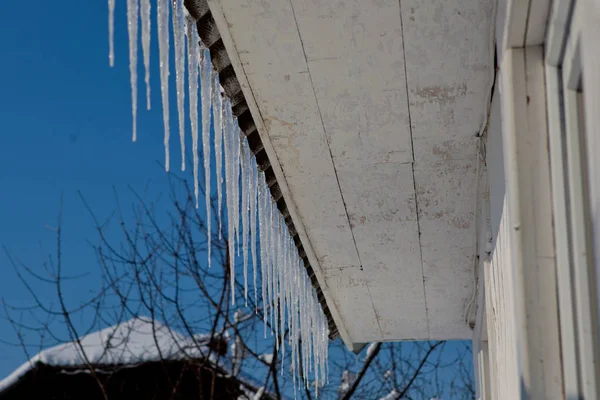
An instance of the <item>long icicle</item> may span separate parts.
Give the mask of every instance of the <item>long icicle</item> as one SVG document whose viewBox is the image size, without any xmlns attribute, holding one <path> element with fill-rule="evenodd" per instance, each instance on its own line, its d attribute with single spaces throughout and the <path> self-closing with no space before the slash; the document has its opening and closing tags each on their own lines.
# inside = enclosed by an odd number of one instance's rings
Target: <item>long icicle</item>
<svg viewBox="0 0 600 400">
<path fill-rule="evenodd" d="M 287 239 L 289 234 L 282 216 L 279 213 L 279 223 L 281 227 L 282 236 L 281 255 L 281 262 L 279 265 L 280 295 L 279 299 L 280 305 L 280 339 L 281 343 L 280 343 L 282 358 L 281 369 L 281 373 L 283 376 L 283 368 L 285 357 L 285 311 L 288 289 L 286 285 L 287 283 L 287 272 L 286 268 L 287 264 Z"/>
<path fill-rule="evenodd" d="M 293 338 L 291 338 L 293 342 L 295 357 L 294 362 L 294 366 L 296 373 L 294 376 L 297 377 L 297 381 L 300 382 L 301 375 L 300 374 L 300 362 L 299 358 L 300 350 L 300 341 L 299 343 L 300 335 L 300 317 L 299 313 L 300 301 L 299 293 L 300 295 L 300 271 L 299 266 L 300 262 L 298 262 L 298 265 L 292 265 L 294 273 L 294 304 L 295 334 Z"/>
<path fill-rule="evenodd" d="M 142 39 L 143 58 L 144 62 L 145 72 L 146 98 L 147 111 L 151 109 L 151 100 L 150 77 L 150 53 L 151 31 L 151 7 L 150 0 L 141 0 Z"/>
<path fill-rule="evenodd" d="M 275 323 L 274 317 L 274 309 L 276 305 L 274 301 L 275 296 L 274 291 L 273 278 L 275 250 L 276 237 L 273 227 L 273 217 L 272 200 L 270 192 L 267 191 L 266 201 L 267 205 L 267 228 L 269 243 L 268 255 L 269 259 L 267 271 L 268 289 L 268 300 L 270 307 L 271 335 L 273 335 Z"/>
<path fill-rule="evenodd" d="M 199 193 L 198 180 L 198 144 L 199 132 L 198 109 L 198 84 L 199 62 L 199 39 L 193 18 L 189 17 L 187 27 L 188 49 L 188 84 L 189 96 L 190 122 L 192 134 L 193 175 L 194 177 L 194 191 L 196 208 L 198 208 L 198 197 Z"/>
<path fill-rule="evenodd" d="M 177 105 L 181 155 L 182 161 L 181 170 L 185 171 L 185 143 L 184 104 L 185 92 L 184 88 L 185 82 L 184 72 L 185 68 L 185 40 L 183 0 L 172 0 L 172 18 L 175 52 L 176 82 Z"/>
<path fill-rule="evenodd" d="M 271 252 L 272 248 L 271 244 L 271 229 L 270 218 L 271 214 L 270 201 L 270 194 L 268 186 L 266 182 L 266 177 L 263 173 L 263 183 L 262 181 L 263 189 L 263 203 L 262 207 L 264 208 L 264 225 L 265 259 L 263 263 L 263 274 L 264 272 L 266 298 L 265 307 L 265 323 L 270 320 L 272 306 L 272 295 L 270 274 L 271 266 Z"/>
<path fill-rule="evenodd" d="M 183 107 L 185 100 L 185 48 L 187 44 L 190 121 L 193 143 L 196 208 L 198 204 L 199 181 L 198 176 L 199 159 L 198 146 L 200 123 L 198 104 L 198 81 L 201 81 L 202 115 L 202 133 L 207 211 L 209 266 L 211 261 L 211 200 L 210 130 L 211 106 L 214 127 L 219 229 L 220 238 L 222 231 L 223 156 L 225 160 L 225 188 L 227 204 L 228 242 L 232 299 L 235 305 L 235 280 L 236 250 L 239 257 L 242 252 L 244 272 L 244 295 L 247 305 L 248 289 L 248 258 L 251 253 L 253 268 L 255 305 L 258 313 L 257 274 L 261 273 L 261 284 L 265 337 L 268 322 L 281 355 L 282 368 L 285 361 L 286 333 L 291 353 L 290 366 L 294 381 L 302 379 L 306 388 L 310 387 L 309 374 L 313 376 L 316 392 L 328 379 L 328 322 L 292 237 L 266 182 L 266 175 L 256 169 L 256 161 L 232 111 L 230 99 L 226 99 L 224 104 L 218 74 L 213 72 L 209 50 L 201 47 L 194 19 L 190 16 L 185 20 L 183 0 L 157 0 L 158 33 L 161 91 L 165 137 L 165 167 L 169 171 L 169 11 L 173 10 L 172 20 L 175 40 L 175 53 L 177 100 L 182 156 L 182 169 L 185 169 L 185 121 Z M 150 74 L 149 69 L 151 33 L 151 0 L 127 0 L 127 10 L 133 126 L 133 141 L 137 139 L 137 76 L 139 21 L 141 15 L 141 29 L 146 89 L 146 104 L 150 109 Z M 114 66 L 114 22 L 115 0 L 108 0 L 109 18 L 109 64 Z"/>
<path fill-rule="evenodd" d="M 234 227 L 236 234 L 237 244 L 238 242 L 237 251 L 237 256 L 240 256 L 239 242 L 241 241 L 240 218 L 240 189 L 239 185 L 240 181 L 240 169 L 241 165 L 240 160 L 241 138 L 241 131 L 237 123 L 235 125 L 235 131 L 232 144 L 233 144 L 233 154 L 234 158 L 233 163 L 234 183 L 234 193 L 235 191 L 234 199 L 235 203 L 234 208 Z"/>
<path fill-rule="evenodd" d="M 230 269 L 230 276 L 231 288 L 232 304 L 235 304 L 235 235 L 233 218 L 235 213 L 233 211 L 234 203 L 233 165 L 232 142 L 234 131 L 234 126 L 235 122 L 232 115 L 230 100 L 226 100 L 224 107 L 225 109 L 225 120 L 226 128 L 223 134 L 225 155 L 226 189 L 227 212 L 228 232 L 228 250 Z"/>
<path fill-rule="evenodd" d="M 257 227 L 256 223 L 257 215 L 257 204 L 258 178 L 255 158 L 251 153 L 250 149 L 249 147 L 250 155 L 250 178 L 251 180 L 249 190 L 250 202 L 249 206 L 250 210 L 250 240 L 252 259 L 254 283 L 254 302 L 257 307 L 257 262 L 256 241 L 257 239 L 256 234 Z"/>
<path fill-rule="evenodd" d="M 170 138 L 169 113 L 169 46 L 169 28 L 168 24 L 169 18 L 169 7 L 168 0 L 157 0 L 157 18 L 160 67 L 161 94 L 163 114 L 164 138 L 165 162 L 165 169 L 169 172 L 169 142 Z"/>
<path fill-rule="evenodd" d="M 222 208 L 222 187 L 223 183 L 222 174 L 222 161 L 223 157 L 222 152 L 223 130 L 223 107 L 219 75 L 215 72 L 213 75 L 214 78 L 212 83 L 213 111 L 214 142 L 215 148 L 216 167 L 217 193 L 217 198 L 218 202 L 217 207 L 217 212 L 219 236 L 220 241 L 222 238 L 222 216 L 221 212 Z"/>
<path fill-rule="evenodd" d="M 273 329 L 275 336 L 277 350 L 279 349 L 278 330 L 278 310 L 279 304 L 277 299 L 278 297 L 277 275 L 276 275 L 278 263 L 278 246 L 280 238 L 277 221 L 276 207 L 271 197 L 270 199 L 269 205 L 271 209 L 271 228 L 273 233 L 272 236 L 273 244 L 272 242 L 273 254 L 271 268 L 272 292 L 272 296 L 271 300 L 273 305 L 272 309 L 273 313 L 272 317 Z"/>
<path fill-rule="evenodd" d="M 267 287 L 266 282 L 266 267 L 267 259 L 266 250 L 267 246 L 266 242 L 267 236 L 265 226 L 266 219 L 265 196 L 265 181 L 264 172 L 261 171 L 258 175 L 258 180 L 257 184 L 258 188 L 258 200 L 257 204 L 258 210 L 259 232 L 260 246 L 261 272 L 261 289 L 263 309 L 264 335 L 266 340 L 266 332 L 268 308 L 268 304 L 266 294 Z"/>
<path fill-rule="evenodd" d="M 283 343 L 283 331 L 282 326 L 283 320 L 282 307 L 284 307 L 284 295 L 283 267 L 284 243 L 287 232 L 283 231 L 282 218 L 277 209 L 276 203 L 274 203 L 275 210 L 277 216 L 276 223 L 278 227 L 278 246 L 277 271 L 276 280 L 278 289 L 277 294 L 278 309 L 279 313 L 276 316 L 278 323 L 277 330 L 279 330 L 280 350 L 282 354 L 282 363 L 283 361 L 283 348 L 281 348 L 281 343 Z"/>
<path fill-rule="evenodd" d="M 243 139 L 241 149 L 242 150 L 241 157 L 241 189 L 242 205 L 241 209 L 242 215 L 242 243 L 243 251 L 244 285 L 244 294 L 246 305 L 247 307 L 248 293 L 248 251 L 249 229 L 249 217 L 248 213 L 249 209 L 249 179 L 250 169 L 249 160 L 250 162 L 247 140 Z"/>
<path fill-rule="evenodd" d="M 133 118 L 132 140 L 134 143 L 137 139 L 137 66 L 138 44 L 138 38 L 139 0 L 127 0 L 127 14 L 128 24 L 129 46 L 130 70 L 131 95 L 132 99 L 132 120 Z"/>
<path fill-rule="evenodd" d="M 209 49 L 205 48 L 203 51 L 203 55 L 201 67 L 201 86 L 202 108 L 202 141 L 205 177 L 205 195 L 206 211 L 208 258 L 208 266 L 211 267 L 212 253 L 212 228 L 211 224 L 212 220 L 211 213 L 211 189 L 210 180 L 211 176 L 210 161 L 210 112 L 212 104 L 211 93 L 212 95 L 212 66 Z"/>
<path fill-rule="evenodd" d="M 307 343 L 308 345 L 307 335 L 306 310 L 307 306 L 306 299 L 306 282 L 304 274 L 300 274 L 300 297 L 299 301 L 300 305 L 299 310 L 300 314 L 301 332 L 301 355 L 302 353 L 301 361 L 302 365 L 301 367 L 305 376 L 308 372 L 307 367 Z M 298 268 L 301 269 L 301 264 Z"/>
<path fill-rule="evenodd" d="M 109 43 L 109 63 L 110 67 L 114 67 L 114 18 L 115 4 L 115 0 L 108 0 L 108 21 Z"/>
<path fill-rule="evenodd" d="M 288 286 L 287 293 L 286 307 L 287 313 L 287 317 L 288 329 L 290 330 L 288 344 L 292 353 L 294 349 L 291 345 L 296 331 L 294 315 L 294 284 L 293 259 L 294 259 L 292 251 L 296 249 L 292 238 L 288 236 L 287 262 L 286 266 L 287 286 Z"/>
</svg>

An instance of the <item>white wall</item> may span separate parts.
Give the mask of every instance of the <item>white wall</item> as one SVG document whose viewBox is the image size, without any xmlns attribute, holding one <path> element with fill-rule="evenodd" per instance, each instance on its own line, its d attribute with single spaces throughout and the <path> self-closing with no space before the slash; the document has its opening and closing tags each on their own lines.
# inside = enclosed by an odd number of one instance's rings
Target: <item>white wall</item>
<svg viewBox="0 0 600 400">
<path fill-rule="evenodd" d="M 550 116 L 553 140 L 562 139 L 559 98 L 563 98 L 555 76 L 544 74 L 544 52 L 554 72 L 560 63 L 551 46 L 543 48 L 551 2 L 546 0 L 498 0 L 496 33 L 498 64 L 503 76 L 498 79 L 500 90 L 495 93 L 487 144 L 487 166 L 490 191 L 490 228 L 493 233 L 492 253 L 483 266 L 485 301 L 485 318 L 478 318 L 476 323 L 485 325 L 475 329 L 474 349 L 479 378 L 479 398 L 506 399 L 542 398 L 565 399 L 580 398 L 578 387 L 594 386 L 600 377 L 590 372 L 587 376 L 578 370 L 593 371 L 598 358 L 593 357 L 594 345 L 581 339 L 586 335 L 598 336 L 591 333 L 586 318 L 571 319 L 574 307 L 589 303 L 590 297 L 574 287 L 579 296 L 577 302 L 570 296 L 572 272 L 580 270 L 569 256 L 568 243 L 581 243 L 582 239 L 564 241 L 567 230 L 565 203 L 559 201 L 568 194 L 569 186 L 562 178 L 565 155 L 561 146 L 549 142 L 547 122 Z M 588 156 L 587 192 L 593 229 L 596 278 L 600 275 L 600 169 L 594 155 L 600 151 L 598 129 L 600 110 L 600 57 L 597 42 L 600 32 L 600 2 L 584 0 L 576 3 L 581 7 L 587 6 L 584 33 L 570 36 L 582 38 L 581 63 L 584 69 L 583 89 L 586 106 L 586 135 Z M 596 399 L 597 395 L 594 390 L 581 391 L 585 398 Z M 552 16 L 564 24 L 565 13 Z M 480 367 L 485 363 L 486 343 L 489 368 Z M 587 278 L 579 283 L 586 287 Z M 600 293 L 600 280 L 595 281 Z M 561 307 L 561 322 L 557 305 Z M 578 29 L 574 23 L 570 29 Z"/>
<path fill-rule="evenodd" d="M 479 370 L 490 375 L 478 381 L 487 383 L 487 387 L 481 392 L 482 398 L 485 393 L 493 399 L 518 399 L 519 382 L 514 312 L 514 289 L 511 266 L 510 229 L 506 200 L 501 112 L 498 85 L 496 91 L 493 98 L 487 137 L 486 156 L 489 190 L 489 227 L 491 231 L 491 252 L 487 260 L 483 260 L 484 283 L 485 293 L 485 320 L 480 322 L 486 325 L 487 337 L 487 345 L 475 345 L 474 348 L 489 352 L 486 358 L 485 354 L 479 355 L 479 359 L 488 361 L 488 371 Z"/>
<path fill-rule="evenodd" d="M 596 295 L 600 297 L 600 165 L 597 161 L 597 156 L 600 152 L 600 51 L 597 44 L 600 36 L 600 3 L 596 1 L 595 3 L 589 3 L 586 12 L 586 29 L 582 37 L 583 45 L 586 49 L 582 55 L 584 71 L 591 71 L 583 74 L 584 95 L 586 106 L 585 118 L 586 122 L 586 143 L 588 151 L 587 164 L 587 174 L 589 189 L 589 205 L 592 222 L 593 240 L 593 253 L 596 272 Z M 600 322 L 600 298 L 598 298 L 598 318 Z"/>
<path fill-rule="evenodd" d="M 489 362 L 489 377 L 477 381 L 488 383 L 491 399 L 562 398 L 562 379 L 556 283 L 556 260 L 554 246 L 546 112 L 543 59 L 541 46 L 531 46 L 521 49 L 505 49 L 496 91 L 493 99 L 490 123 L 488 130 L 486 159 L 489 185 L 489 226 L 492 234 L 491 253 L 483 266 L 486 319 L 478 322 L 486 325 Z M 473 349 L 485 351 L 486 346 L 477 342 Z M 481 367 L 478 372 L 483 374 L 487 373 Z M 481 335 L 474 340 L 481 341 Z"/>
</svg>

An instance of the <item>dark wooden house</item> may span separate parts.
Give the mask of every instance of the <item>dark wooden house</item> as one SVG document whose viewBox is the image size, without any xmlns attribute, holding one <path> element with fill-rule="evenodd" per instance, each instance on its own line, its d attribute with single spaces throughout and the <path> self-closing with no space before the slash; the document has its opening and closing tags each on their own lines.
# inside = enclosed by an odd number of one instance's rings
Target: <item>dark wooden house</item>
<svg viewBox="0 0 600 400">
<path fill-rule="evenodd" d="M 50 399 L 97 400 L 145 399 L 162 400 L 204 399 L 208 400 L 267 399 L 272 398 L 255 384 L 232 375 L 220 360 L 227 351 L 226 339 L 214 340 L 206 336 L 198 336 L 193 341 L 160 324 L 138 318 L 85 336 L 77 342 L 62 344 L 41 352 L 0 382 L 0 400 Z"/>
</svg>

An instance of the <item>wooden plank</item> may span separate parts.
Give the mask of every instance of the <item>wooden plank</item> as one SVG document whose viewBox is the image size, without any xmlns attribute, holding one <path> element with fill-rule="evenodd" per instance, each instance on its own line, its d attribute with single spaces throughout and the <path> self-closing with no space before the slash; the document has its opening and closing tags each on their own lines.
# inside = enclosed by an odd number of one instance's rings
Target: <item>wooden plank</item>
<svg viewBox="0 0 600 400">
<path fill-rule="evenodd" d="M 361 61 L 352 62 L 343 58 L 309 62 L 309 68 L 327 136 L 336 167 L 342 170 L 351 166 L 370 165 L 380 163 L 403 163 L 412 161 L 407 99 L 403 73 L 401 82 L 388 81 L 384 72 L 380 69 L 371 69 Z"/>
<path fill-rule="evenodd" d="M 423 271 L 428 310 L 430 337 L 438 339 L 442 338 L 463 339 L 471 337 L 471 331 L 465 319 L 466 311 L 475 289 L 473 284 L 474 280 L 476 251 L 475 242 L 476 229 L 475 220 L 476 167 L 471 160 L 447 161 L 443 168 L 416 169 L 414 173 L 416 182 L 423 265 Z"/>
<path fill-rule="evenodd" d="M 476 208 L 477 138 L 487 106 L 486 99 L 493 67 L 490 63 L 490 44 L 492 9 L 492 1 L 473 1 L 401 0 L 401 11 L 403 27 L 407 82 L 415 163 L 414 172 L 419 219 L 425 288 L 431 337 L 470 338 L 472 333 L 465 319 L 465 310 L 472 301 L 474 286 L 476 239 L 475 212 Z"/>
<path fill-rule="evenodd" d="M 507 50 L 503 58 L 502 101 L 506 178 L 508 183 L 507 194 L 511 226 L 511 247 L 516 309 L 516 337 L 523 392 L 534 398 L 546 398 L 562 391 L 562 380 L 560 356 L 555 261 L 552 245 L 552 215 L 547 213 L 547 207 L 538 207 L 538 202 L 551 197 L 550 186 L 546 118 L 546 106 L 542 47 Z"/>
<path fill-rule="evenodd" d="M 306 252 L 326 299 L 329 308 L 335 321 L 341 336 L 347 346 L 352 347 L 352 342 L 344 321 L 338 310 L 337 306 L 329 289 L 316 251 L 313 247 L 301 215 L 300 210 L 295 201 L 291 189 L 287 184 L 286 176 L 282 170 L 277 158 L 277 154 L 270 139 L 265 122 L 262 118 L 260 108 L 256 101 L 253 90 L 250 84 L 240 57 L 240 52 L 236 45 L 236 40 L 242 40 L 247 33 L 242 25 L 238 25 L 236 31 L 231 30 L 232 26 L 226 17 L 232 17 L 234 13 L 230 13 L 226 15 L 222 7 L 225 3 L 218 0 L 209 0 L 210 7 L 235 70 L 256 123 L 263 143 L 268 154 L 280 187 L 286 200 L 287 205 Z M 239 3 L 234 4 L 230 2 L 229 6 L 235 8 Z M 330 197 L 336 197 L 334 192 Z"/>
<path fill-rule="evenodd" d="M 382 331 L 383 340 L 421 340 L 429 338 L 426 314 L 413 182 L 411 164 L 382 163 L 373 165 L 359 166 L 338 171 L 354 236 L 373 302 Z"/>
<path fill-rule="evenodd" d="M 411 161 L 412 159 L 399 8 L 398 1 L 380 1 L 367 4 L 358 0 L 329 2 L 313 1 L 292 1 L 322 118 L 351 225 L 353 235 L 382 332 L 382 340 L 427 339 L 428 334 L 423 287 Z M 323 41 L 322 37 L 330 37 L 330 41 Z"/>
<path fill-rule="evenodd" d="M 546 65 L 546 90 L 548 102 L 549 153 L 551 164 L 551 175 L 554 229 L 554 237 L 557 262 L 557 283 L 560 319 L 561 341 L 564 387 L 566 395 L 572 398 L 580 398 L 580 391 L 578 377 L 578 369 L 576 337 L 576 327 L 572 275 L 573 277 L 569 246 L 569 226 L 567 216 L 567 189 L 565 171 L 562 114 L 561 107 L 562 106 L 560 75 L 558 68 Z"/>
</svg>

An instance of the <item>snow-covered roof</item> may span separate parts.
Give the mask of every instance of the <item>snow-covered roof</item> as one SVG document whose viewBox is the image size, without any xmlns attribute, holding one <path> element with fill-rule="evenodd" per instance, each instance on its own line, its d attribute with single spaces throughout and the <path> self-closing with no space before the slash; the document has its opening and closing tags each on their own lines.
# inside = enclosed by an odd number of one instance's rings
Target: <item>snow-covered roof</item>
<svg viewBox="0 0 600 400">
<path fill-rule="evenodd" d="M 210 336 L 202 335 L 196 336 L 192 339 L 172 330 L 167 326 L 149 318 L 139 317 L 84 336 L 77 341 L 61 344 L 42 351 L 33 357 L 0 382 L 0 392 L 5 391 L 39 363 L 57 367 L 74 367 L 92 365 L 133 365 L 152 361 L 190 359 L 203 357 L 208 353 L 207 340 Z"/>
</svg>

